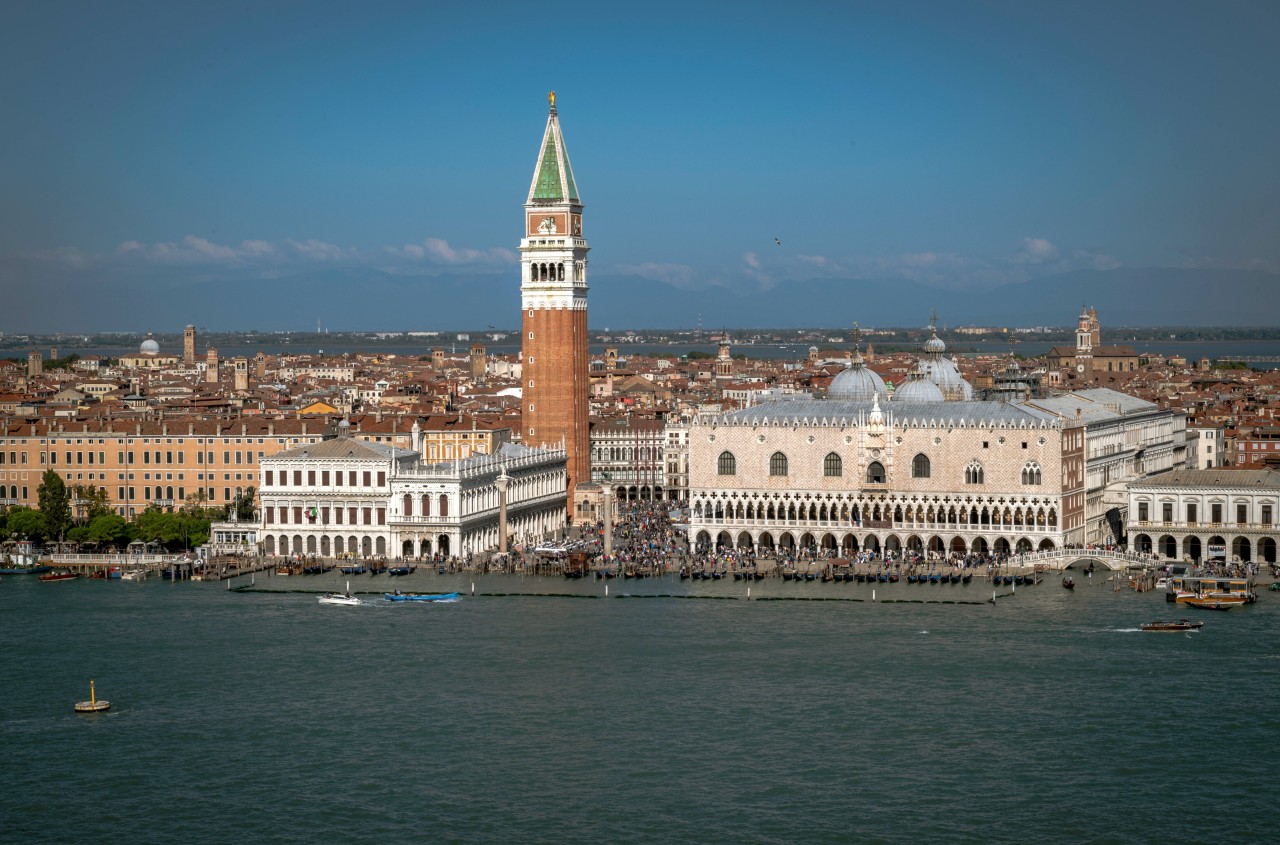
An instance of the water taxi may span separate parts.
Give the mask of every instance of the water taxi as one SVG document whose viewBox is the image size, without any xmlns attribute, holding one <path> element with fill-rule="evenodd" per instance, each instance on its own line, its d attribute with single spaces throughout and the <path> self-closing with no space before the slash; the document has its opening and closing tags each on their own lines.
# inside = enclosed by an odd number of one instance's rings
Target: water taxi
<svg viewBox="0 0 1280 845">
<path fill-rule="evenodd" d="M 1169 578 L 1166 593 L 1166 601 L 1195 606 L 1212 606 L 1216 608 L 1225 608 L 1243 605 L 1257 601 L 1252 579 L 1247 577 L 1219 576 L 1175 576 Z"/>
</svg>

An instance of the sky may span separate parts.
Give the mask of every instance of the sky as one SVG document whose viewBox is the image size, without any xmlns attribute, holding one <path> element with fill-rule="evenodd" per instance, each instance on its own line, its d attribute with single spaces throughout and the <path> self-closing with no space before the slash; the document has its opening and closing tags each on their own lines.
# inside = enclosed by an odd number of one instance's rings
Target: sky
<svg viewBox="0 0 1280 845">
<path fill-rule="evenodd" d="M 1280 68 L 1280 4 L 1273 2 L 733 2 L 560 3 L 321 2 L 8 2 L 0 23 L 0 332 L 137 328 L 79 303 L 134 300 L 147 321 L 189 322 L 209 286 L 264 286 L 339 269 L 358 287 L 367 272 L 419 281 L 426 300 L 434 282 L 508 273 L 518 310 L 517 251 L 526 199 L 552 88 L 585 210 L 592 279 L 644 279 L 682 289 L 769 290 L 812 279 L 899 279 L 946 289 L 980 292 L 1072 271 L 1160 267 L 1224 268 L 1274 274 L 1280 270 L 1280 111 L 1274 107 Z M 253 326 L 294 328 L 289 315 L 254 314 Z"/>
</svg>

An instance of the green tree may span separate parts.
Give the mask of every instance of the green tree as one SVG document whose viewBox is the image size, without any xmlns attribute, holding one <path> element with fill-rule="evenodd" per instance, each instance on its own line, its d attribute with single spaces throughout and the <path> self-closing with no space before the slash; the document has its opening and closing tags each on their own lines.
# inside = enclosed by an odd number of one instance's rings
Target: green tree
<svg viewBox="0 0 1280 845">
<path fill-rule="evenodd" d="M 41 542 L 49 535 L 46 517 L 44 512 L 24 508 L 12 510 L 9 514 L 6 527 L 10 536 L 15 536 L 20 539 L 24 538 L 37 542 Z"/>
<path fill-rule="evenodd" d="M 87 525 L 100 516 L 113 512 L 110 504 L 110 500 L 105 490 L 91 485 L 75 485 L 72 489 L 72 499 L 76 504 L 76 520 L 82 524 Z"/>
<path fill-rule="evenodd" d="M 79 544 L 87 543 L 89 536 L 89 530 L 87 526 L 83 525 L 77 525 L 70 528 L 66 533 L 66 540 Z"/>
<path fill-rule="evenodd" d="M 252 521 L 254 518 L 254 510 L 256 490 L 254 486 L 249 486 L 240 494 L 238 494 L 233 504 L 233 508 L 237 519 L 241 521 Z"/>
<path fill-rule="evenodd" d="M 136 524 L 137 537 L 147 543 L 158 542 L 164 542 L 164 534 L 168 532 L 171 514 L 165 514 L 159 507 L 152 505 L 137 516 Z"/>
<path fill-rule="evenodd" d="M 71 522 L 70 495 L 65 483 L 57 473 L 50 469 L 43 474 L 42 482 L 38 489 L 39 510 L 44 514 L 46 526 L 46 536 L 52 539 L 62 540 Z"/>
<path fill-rule="evenodd" d="M 88 527 L 88 541 L 100 545 L 114 545 L 121 546 L 127 544 L 130 538 L 129 526 L 125 519 L 116 514 L 109 513 L 96 516 Z"/>
</svg>

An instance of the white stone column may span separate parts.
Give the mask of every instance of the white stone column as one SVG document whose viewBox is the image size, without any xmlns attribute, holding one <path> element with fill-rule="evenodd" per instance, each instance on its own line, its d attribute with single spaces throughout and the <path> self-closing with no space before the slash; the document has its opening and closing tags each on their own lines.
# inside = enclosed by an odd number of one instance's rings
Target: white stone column
<svg viewBox="0 0 1280 845">
<path fill-rule="evenodd" d="M 496 481 L 499 498 L 499 551 L 504 554 L 507 550 L 508 535 L 507 516 L 507 493 L 511 478 L 503 471 Z"/>
<path fill-rule="evenodd" d="M 603 490 L 602 497 L 602 503 L 604 530 L 604 552 L 607 556 L 612 554 L 613 544 L 612 495 L 610 488 L 606 486 Z"/>
</svg>

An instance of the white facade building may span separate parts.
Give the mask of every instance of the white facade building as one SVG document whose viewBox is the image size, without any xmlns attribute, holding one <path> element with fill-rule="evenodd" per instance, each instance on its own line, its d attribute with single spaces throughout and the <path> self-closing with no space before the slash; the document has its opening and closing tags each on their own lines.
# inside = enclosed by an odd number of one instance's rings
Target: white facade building
<svg viewBox="0 0 1280 845">
<path fill-rule="evenodd" d="M 1030 399 L 1018 404 L 1082 424 L 1086 433 L 1086 528 L 1084 542 L 1098 544 L 1122 542 L 1129 484 L 1142 479 L 1183 468 L 1185 464 L 1186 436 L 1186 417 L 1180 412 L 1163 409 L 1155 404 L 1105 387 L 1077 391 L 1048 398 Z"/>
<path fill-rule="evenodd" d="M 411 450 L 351 438 L 348 425 L 340 424 L 338 437 L 292 449 L 261 459 L 261 542 L 265 555 L 314 555 L 324 558 L 380 556 L 395 557 L 462 556 L 497 549 L 500 535 L 498 477 L 508 477 L 507 510 L 508 535 L 516 541 L 534 542 L 561 534 L 566 520 L 566 452 L 504 443 L 495 453 L 444 463 L 425 463 L 419 454 L 420 442 Z"/>
<path fill-rule="evenodd" d="M 1131 484 L 1128 491 L 1128 520 L 1126 524 L 1130 548 L 1136 551 L 1155 553 L 1172 560 L 1242 561 L 1277 562 L 1277 518 L 1280 514 L 1280 473 L 1269 470 L 1200 469 L 1179 471 Z"/>
<path fill-rule="evenodd" d="M 1207 426 L 1187 426 L 1187 442 L 1186 469 L 1215 469 L 1224 466 L 1226 454 L 1225 443 L 1225 433 L 1223 427 Z"/>
</svg>

